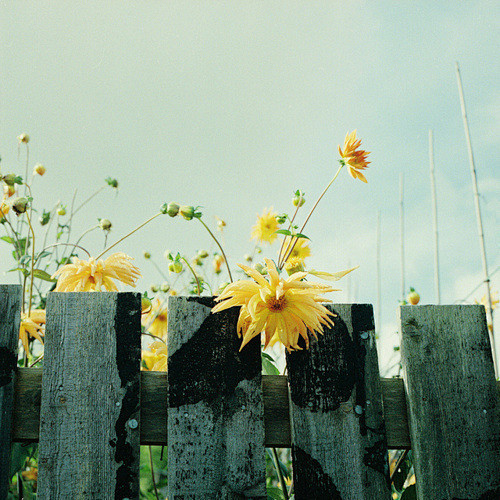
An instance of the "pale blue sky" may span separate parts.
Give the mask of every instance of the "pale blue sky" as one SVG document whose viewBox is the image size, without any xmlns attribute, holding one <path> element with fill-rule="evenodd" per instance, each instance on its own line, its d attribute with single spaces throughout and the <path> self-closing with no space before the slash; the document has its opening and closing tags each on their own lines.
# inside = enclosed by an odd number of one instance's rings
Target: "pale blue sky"
<svg viewBox="0 0 500 500">
<path fill-rule="evenodd" d="M 499 3 L 494 1 L 209 2 L 0 2 L 0 148 L 2 172 L 24 172 L 17 159 L 17 135 L 26 131 L 30 136 L 31 163 L 43 162 L 48 172 L 34 187 L 39 207 L 49 208 L 58 198 L 69 203 L 75 186 L 81 199 L 93 192 L 107 175 L 120 180 L 119 196 L 100 196 L 76 221 L 77 234 L 94 224 L 97 217 L 109 217 L 114 225 L 111 241 L 152 215 L 164 201 L 203 205 L 208 223 L 216 215 L 227 220 L 226 247 L 233 264 L 252 248 L 248 234 L 257 214 L 266 206 L 289 212 L 291 192 L 301 187 L 310 204 L 336 170 L 336 148 L 348 131 L 356 128 L 365 148 L 372 152 L 367 185 L 353 180 L 344 171 L 320 206 L 308 228 L 314 254 L 310 266 L 332 272 L 351 265 L 360 264 L 350 283 L 350 297 L 339 292 L 334 299 L 376 303 L 376 218 L 380 211 L 382 224 L 382 333 L 387 345 L 396 342 L 397 302 L 400 295 L 399 240 L 399 173 L 404 172 L 406 219 L 406 283 L 419 289 L 423 303 L 434 303 L 432 221 L 428 157 L 428 131 L 433 128 L 439 215 L 442 301 L 449 304 L 462 298 L 483 279 L 468 163 L 454 65 L 460 63 L 479 182 L 490 271 L 498 269 L 499 156 L 499 66 L 498 59 Z M 165 248 L 188 253 L 211 244 L 198 223 L 161 218 L 119 247 L 134 257 L 144 275 L 141 290 L 158 281 L 154 269 L 141 256 L 147 249 L 161 262 Z M 98 254 L 102 244 L 99 238 L 85 240 L 90 250 Z M 0 273 L 8 268 L 6 250 L 0 247 Z M 500 272 L 493 277 L 493 289 L 498 290 Z"/>
</svg>

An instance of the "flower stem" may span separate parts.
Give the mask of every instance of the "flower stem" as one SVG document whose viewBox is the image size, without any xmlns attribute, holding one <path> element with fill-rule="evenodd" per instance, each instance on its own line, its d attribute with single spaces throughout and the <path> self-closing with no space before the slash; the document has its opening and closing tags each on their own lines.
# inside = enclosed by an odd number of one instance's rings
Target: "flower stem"
<svg viewBox="0 0 500 500">
<path fill-rule="evenodd" d="M 159 500 L 159 497 L 156 485 L 154 470 L 152 454 L 152 448 L 153 447 L 149 446 L 149 453 L 150 463 L 150 467 L 155 494 L 157 500 Z"/>
<path fill-rule="evenodd" d="M 338 176 L 342 168 L 344 167 L 345 163 L 341 163 L 336 173 L 332 179 L 323 191 L 314 205 L 311 209 L 302 226 L 299 233 L 303 233 L 305 227 L 312 214 L 322 198 Z M 296 237 L 291 248 L 286 254 L 284 259 L 279 267 L 281 269 L 286 261 L 289 257 L 293 250 L 298 240 Z"/>
<path fill-rule="evenodd" d="M 283 474 L 280 467 L 278 454 L 276 448 L 271 448 L 273 457 L 275 464 L 275 466 L 280 483 L 281 488 L 283 493 L 284 499 L 287 500 L 289 499 L 288 493 L 285 481 L 284 480 Z"/>
<path fill-rule="evenodd" d="M 198 277 L 187 260 L 186 261 L 185 257 L 181 257 L 181 261 L 182 259 L 187 265 L 191 272 L 195 278 L 197 284 L 198 292 L 198 296 L 201 296 L 201 288 L 200 283 Z"/>
<path fill-rule="evenodd" d="M 95 192 L 88 198 L 80 204 L 77 208 L 72 211 L 71 216 L 72 217 L 86 204 L 93 198 L 99 194 L 102 190 L 106 188 L 106 186 L 104 185 Z"/>
<path fill-rule="evenodd" d="M 233 280 L 228 261 L 224 251 L 222 247 L 217 239 L 209 228 L 200 217 L 198 219 L 203 225 L 209 233 L 216 243 L 220 250 L 225 261 L 231 284 Z"/>
<path fill-rule="evenodd" d="M 95 260 L 97 260 L 101 257 L 111 249 L 113 248 L 125 239 L 131 235 L 150 222 L 157 217 L 164 214 L 162 212 L 158 212 L 158 213 L 148 219 L 143 223 L 133 230 L 131 231 L 123 237 L 107 248 L 96 257 Z"/>
<path fill-rule="evenodd" d="M 28 317 L 30 316 L 31 310 L 33 291 L 34 272 L 35 254 L 35 235 L 28 212 L 26 212 L 27 219 L 32 235 L 32 245 L 31 266 L 30 287 L 29 296 L 28 313 Z"/>
<path fill-rule="evenodd" d="M 280 263 L 281 259 L 286 239 L 286 237 L 284 237 L 282 241 L 282 242 L 278 256 L 278 266 Z M 292 225 L 299 209 L 301 204 L 297 204 L 294 214 L 292 218 L 289 222 L 289 225 L 288 230 L 290 231 Z M 288 251 L 288 247 L 291 242 L 288 245 L 286 250 L 285 251 L 285 255 L 287 249 Z"/>
</svg>

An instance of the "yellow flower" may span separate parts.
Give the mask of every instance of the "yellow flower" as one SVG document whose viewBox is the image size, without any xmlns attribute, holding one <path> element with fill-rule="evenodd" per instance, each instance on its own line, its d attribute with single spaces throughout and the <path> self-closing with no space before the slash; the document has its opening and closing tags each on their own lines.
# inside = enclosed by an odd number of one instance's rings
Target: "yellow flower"
<svg viewBox="0 0 500 500">
<path fill-rule="evenodd" d="M 367 156 L 370 152 L 358 149 L 361 144 L 361 140 L 356 138 L 356 129 L 352 132 L 347 134 L 344 143 L 344 147 L 343 151 L 339 145 L 338 150 L 340 155 L 348 167 L 350 175 L 355 179 L 357 178 L 367 183 L 366 177 L 359 171 L 366 169 L 368 166 Z"/>
<path fill-rule="evenodd" d="M 262 242 L 272 243 L 276 240 L 277 236 L 274 232 L 279 228 L 278 223 L 276 219 L 276 214 L 271 207 L 270 209 L 264 209 L 264 210 L 261 216 L 258 216 L 256 224 L 252 228 L 251 238 Z"/>
<path fill-rule="evenodd" d="M 288 258 L 284 266 L 284 268 L 289 276 L 297 272 L 301 272 L 305 271 L 304 264 L 304 260 L 300 258 L 296 257 L 292 257 Z"/>
<path fill-rule="evenodd" d="M 293 240 L 291 244 L 295 243 L 295 244 L 291 253 L 288 260 L 291 258 L 303 260 L 311 255 L 311 250 L 308 243 L 308 240 L 304 238 L 298 238 Z M 285 250 L 290 247 L 288 246 L 290 242 L 290 237 L 285 238 L 284 248 Z"/>
<path fill-rule="evenodd" d="M 26 313 L 21 313 L 21 320 L 19 337 L 22 343 L 25 353 L 29 353 L 29 346 L 28 335 L 38 340 L 43 344 L 43 340 L 46 318 L 45 310 L 39 309 L 32 309 L 29 315 Z"/>
<path fill-rule="evenodd" d="M 4 217 L 9 211 L 10 209 L 10 206 L 6 204 L 2 201 L 0 204 L 0 222 Z"/>
<path fill-rule="evenodd" d="M 88 261 L 73 257 L 72 264 L 68 264 L 56 271 L 52 277 L 59 276 L 55 292 L 69 292 L 100 291 L 104 290 L 111 291 L 119 291 L 113 279 L 118 280 L 128 285 L 135 287 L 135 283 L 140 275 L 140 270 L 129 262 L 132 258 L 122 252 L 111 254 L 106 260 L 100 259 L 96 261 L 92 256 Z"/>
<path fill-rule="evenodd" d="M 36 164 L 34 168 L 33 173 L 34 175 L 38 175 L 43 176 L 46 171 L 46 168 L 41 164 Z"/>
<path fill-rule="evenodd" d="M 150 344 L 148 349 L 142 351 L 142 359 L 146 365 L 146 369 L 150 371 L 167 371 L 167 366 L 168 356 L 167 347 L 164 342 L 157 341 Z"/>
<path fill-rule="evenodd" d="M 160 338 L 166 339 L 167 331 L 167 308 L 165 302 L 160 300 L 159 298 L 154 298 L 150 311 L 142 316 L 142 323 L 148 332 Z"/>
<path fill-rule="evenodd" d="M 224 263 L 224 259 L 222 255 L 216 255 L 212 263 L 213 265 L 214 271 L 216 274 L 220 274 L 222 272 L 221 268 L 223 263 Z"/>
<path fill-rule="evenodd" d="M 37 477 L 38 469 L 35 467 L 30 467 L 21 473 L 23 478 L 24 479 L 28 481 L 37 481 Z"/>
<path fill-rule="evenodd" d="M 321 297 L 321 294 L 335 290 L 329 286 L 302 281 L 308 273 L 298 272 L 285 279 L 279 277 L 275 264 L 270 259 L 265 259 L 269 277 L 269 281 L 252 268 L 239 264 L 246 274 L 255 280 L 242 280 L 228 285 L 216 301 L 222 301 L 213 308 L 211 312 L 217 312 L 235 306 L 241 306 L 237 327 L 238 334 L 243 337 L 241 348 L 263 331 L 265 332 L 265 347 L 278 340 L 284 344 L 288 351 L 295 349 L 301 349 L 298 344 L 299 336 L 303 338 L 307 348 L 309 344 L 309 333 L 315 337 L 317 332 L 323 333 L 323 325 L 333 326 L 333 322 L 329 316 L 335 316 L 318 302 L 331 302 Z"/>
</svg>

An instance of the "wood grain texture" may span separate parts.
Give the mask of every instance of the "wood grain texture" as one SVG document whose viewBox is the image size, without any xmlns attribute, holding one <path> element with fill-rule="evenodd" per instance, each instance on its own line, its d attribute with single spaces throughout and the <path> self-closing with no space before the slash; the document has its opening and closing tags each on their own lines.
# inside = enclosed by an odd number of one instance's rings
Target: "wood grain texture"
<svg viewBox="0 0 500 500">
<path fill-rule="evenodd" d="M 355 304 L 335 304 L 327 307 L 337 315 L 334 328 L 325 328 L 324 335 L 319 335 L 317 341 L 311 343 L 311 349 L 287 353 L 292 433 L 292 453 L 295 496 L 297 500 L 335 499 L 350 500 L 366 500 L 389 499 L 391 495 L 389 480 L 386 436 L 383 415 L 372 309 L 371 305 Z"/>
<path fill-rule="evenodd" d="M 50 293 L 47 302 L 47 318 L 40 419 L 39 466 L 38 498 L 42 500 L 57 499 L 139 499 L 139 476 L 140 404 L 139 395 L 141 294 L 104 292 L 99 293 Z"/>
<path fill-rule="evenodd" d="M 500 499 L 500 401 L 495 381 L 484 307 L 477 305 L 460 306 L 404 306 L 400 308 L 402 334 L 402 359 L 412 446 L 414 452 L 417 487 L 417 496 L 420 500 L 464 498 L 469 499 Z"/>
<path fill-rule="evenodd" d="M 260 340 L 256 339 L 239 352 L 240 341 L 236 335 L 237 310 L 233 309 L 215 314 L 210 314 L 214 303 L 211 298 L 170 297 L 168 307 L 168 479 L 169 499 L 230 499 L 249 498 L 266 499 L 265 476 L 263 406 L 261 382 Z"/>
<path fill-rule="evenodd" d="M 6 498 L 10 479 L 10 460 L 11 428 L 14 393 L 14 376 L 17 365 L 20 320 L 21 316 L 21 285 L 0 285 L 0 499 Z"/>
</svg>

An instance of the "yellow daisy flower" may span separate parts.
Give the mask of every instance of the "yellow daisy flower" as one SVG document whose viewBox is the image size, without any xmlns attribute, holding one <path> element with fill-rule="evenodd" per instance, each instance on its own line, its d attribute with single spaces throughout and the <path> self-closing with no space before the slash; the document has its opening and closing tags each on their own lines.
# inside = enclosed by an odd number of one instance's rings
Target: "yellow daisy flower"
<svg viewBox="0 0 500 500">
<path fill-rule="evenodd" d="M 297 272 L 285 279 L 280 278 L 275 265 L 271 260 L 265 259 L 269 280 L 265 279 L 260 273 L 250 267 L 239 264 L 246 274 L 254 280 L 242 280 L 228 285 L 215 301 L 222 301 L 213 308 L 211 312 L 216 312 L 236 306 L 241 306 L 237 327 L 238 334 L 243 337 L 241 348 L 263 331 L 265 332 L 265 347 L 278 340 L 284 344 L 288 351 L 295 349 L 301 349 L 298 344 L 299 335 L 305 340 L 306 349 L 309 345 L 309 333 L 315 337 L 317 332 L 323 333 L 323 325 L 333 326 L 333 322 L 329 316 L 335 316 L 319 302 L 331 302 L 321 297 L 321 294 L 335 290 L 329 286 L 302 281 L 308 273 Z"/>
<path fill-rule="evenodd" d="M 46 315 L 45 310 L 39 309 L 32 309 L 29 315 L 26 313 L 22 313 L 21 316 L 20 331 L 19 336 L 23 346 L 25 353 L 29 353 L 29 341 L 28 336 L 32 337 L 38 340 L 43 344 L 43 339 L 46 320 Z"/>
<path fill-rule="evenodd" d="M 167 331 L 167 309 L 166 302 L 162 301 L 158 298 L 154 298 L 150 311 L 142 316 L 142 324 L 149 333 L 161 338 L 166 339 Z"/>
<path fill-rule="evenodd" d="M 52 277 L 59 276 L 55 292 L 73 292 L 96 291 L 119 291 L 113 280 L 117 280 L 134 287 L 136 281 L 141 274 L 138 268 L 134 266 L 129 262 L 132 258 L 122 252 L 111 254 L 106 260 L 100 259 L 96 261 L 92 256 L 88 261 L 73 257 L 72 264 L 67 264 L 55 272 Z"/>
<path fill-rule="evenodd" d="M 168 356 L 167 347 L 164 342 L 157 341 L 150 344 L 148 349 L 142 351 L 142 359 L 146 365 L 146 370 L 151 371 L 167 371 L 167 366 Z"/>
<path fill-rule="evenodd" d="M 252 228 L 251 239 L 254 239 L 260 242 L 266 242 L 271 244 L 276 240 L 277 236 L 275 233 L 279 226 L 276 217 L 276 212 L 274 212 L 272 207 L 264 210 L 261 216 L 258 216 L 256 224 Z"/>
<path fill-rule="evenodd" d="M 311 255 L 311 251 L 308 240 L 305 238 L 299 238 L 292 241 L 292 245 L 295 242 L 293 249 L 288 258 L 287 261 L 291 259 L 290 258 L 303 260 Z M 290 241 L 290 237 L 286 237 L 285 240 L 284 247 L 285 249 L 289 248 Z"/>
<path fill-rule="evenodd" d="M 359 171 L 366 169 L 368 166 L 367 156 L 370 152 L 358 149 L 361 144 L 361 139 L 356 139 L 356 129 L 352 132 L 347 134 L 344 143 L 343 151 L 339 145 L 338 150 L 340 155 L 347 165 L 351 176 L 355 179 L 357 178 L 366 183 L 367 181 L 363 174 Z"/>
</svg>

